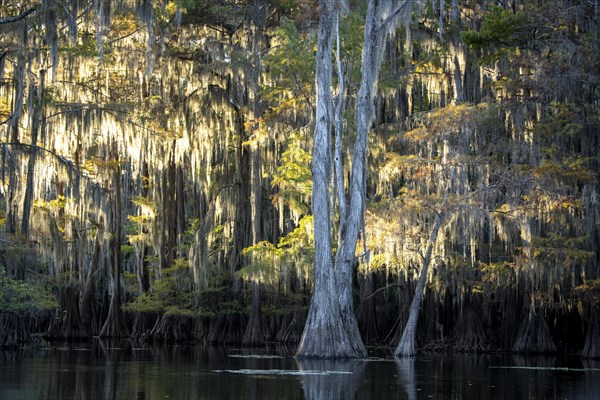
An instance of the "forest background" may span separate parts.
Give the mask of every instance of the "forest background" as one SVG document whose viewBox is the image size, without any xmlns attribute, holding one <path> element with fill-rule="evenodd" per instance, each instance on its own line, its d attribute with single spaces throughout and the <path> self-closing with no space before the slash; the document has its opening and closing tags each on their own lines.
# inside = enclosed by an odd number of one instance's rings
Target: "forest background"
<svg viewBox="0 0 600 400">
<path fill-rule="evenodd" d="M 298 343 L 304 327 L 312 291 L 314 257 L 311 164 L 316 101 L 315 70 L 319 6 L 315 0 L 162 1 L 142 0 L 50 0 L 0 1 L 0 7 L 0 347 L 25 346 L 35 333 L 59 340 L 122 336 L 141 341 L 263 344 L 268 341 Z M 366 172 L 366 210 L 356 251 L 353 295 L 361 338 L 368 345 L 396 345 L 408 320 L 409 308 L 427 252 L 430 259 L 417 333 L 418 348 L 469 351 L 509 350 L 534 352 L 575 351 L 587 357 L 600 357 L 599 195 L 598 174 L 600 111 L 600 5 L 598 1 L 535 1 L 417 0 L 405 2 L 398 28 L 386 40 L 374 103 L 374 121 L 368 137 Z M 350 180 L 366 3 L 352 0 L 339 22 L 333 91 L 340 101 L 341 153 L 328 152 L 342 163 L 344 181 Z M 333 247 L 341 227 L 333 223 Z M 332 205 L 348 194 L 331 197 Z"/>
</svg>

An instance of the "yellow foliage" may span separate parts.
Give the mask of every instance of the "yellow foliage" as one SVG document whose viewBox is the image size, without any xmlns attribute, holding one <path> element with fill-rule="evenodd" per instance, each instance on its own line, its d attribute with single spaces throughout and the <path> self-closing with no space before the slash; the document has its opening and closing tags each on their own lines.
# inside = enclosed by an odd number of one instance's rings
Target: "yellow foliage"
<svg viewBox="0 0 600 400">
<path fill-rule="evenodd" d="M 5 98 L 1 98 L 0 101 L 0 119 L 5 119 L 11 115 L 12 111 L 9 103 Z"/>
<path fill-rule="evenodd" d="M 97 171 L 104 171 L 113 170 L 126 164 L 126 160 L 122 159 L 109 159 L 107 160 L 96 157 L 89 160 L 86 164 L 89 168 L 93 168 Z"/>
<path fill-rule="evenodd" d="M 135 205 L 139 206 L 148 211 L 154 213 L 157 209 L 157 203 L 145 197 L 141 196 L 133 196 L 132 201 Z"/>
<path fill-rule="evenodd" d="M 532 168 L 531 172 L 536 178 L 563 179 L 568 183 L 581 184 L 594 183 L 596 180 L 596 173 L 582 165 L 589 160 L 585 159 L 564 160 L 563 162 L 558 163 L 547 161 L 536 167 Z"/>
<path fill-rule="evenodd" d="M 127 235 L 128 242 L 131 243 L 144 243 L 148 241 L 149 237 L 149 235 L 147 234 L 142 234 L 144 233 L 140 234 L 132 235 Z"/>
<path fill-rule="evenodd" d="M 68 202 L 73 202 L 73 199 L 69 198 L 68 200 L 64 195 L 60 195 L 55 199 L 47 201 L 42 199 L 38 199 L 34 200 L 34 208 L 44 209 L 48 211 L 57 212 L 64 209 Z"/>
<path fill-rule="evenodd" d="M 415 73 L 420 74 L 441 74 L 443 73 L 443 69 L 439 66 L 430 61 L 425 61 L 427 62 L 417 63 L 415 66 Z"/>
<path fill-rule="evenodd" d="M 416 143 L 427 141 L 435 137 L 448 135 L 453 136 L 460 135 L 467 128 L 473 125 L 474 121 L 484 116 L 490 109 L 489 105 L 485 104 L 480 104 L 476 106 L 463 103 L 462 104 L 452 105 L 436 109 L 430 112 L 422 113 L 414 117 L 417 127 L 405 133 L 405 137 L 410 141 Z"/>
<path fill-rule="evenodd" d="M 146 224 L 152 222 L 153 218 L 153 217 L 146 215 L 128 215 L 127 217 L 128 221 L 135 224 L 140 225 Z"/>
<path fill-rule="evenodd" d="M 168 1 L 165 7 L 165 10 L 167 14 L 170 18 L 173 18 L 175 15 L 177 10 L 177 6 L 176 2 L 172 1 Z"/>
<path fill-rule="evenodd" d="M 111 34 L 117 37 L 121 37 L 125 36 L 130 35 L 139 29 L 139 24 L 136 17 L 132 13 L 128 13 L 130 14 L 122 15 L 116 14 L 112 19 Z"/>
</svg>

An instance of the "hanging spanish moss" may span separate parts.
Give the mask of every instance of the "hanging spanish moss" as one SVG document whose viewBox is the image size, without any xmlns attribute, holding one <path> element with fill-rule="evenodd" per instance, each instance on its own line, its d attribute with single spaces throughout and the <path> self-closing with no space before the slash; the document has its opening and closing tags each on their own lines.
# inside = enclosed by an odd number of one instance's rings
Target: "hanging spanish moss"
<svg viewBox="0 0 600 400">
<path fill-rule="evenodd" d="M 303 330 L 314 283 L 314 218 L 310 215 L 315 95 L 314 82 L 318 11 L 310 5 L 258 0 L 250 2 L 199 2 L 134 0 L 96 0 L 88 5 L 78 1 L 25 1 L 0 5 L 0 281 L 0 347 L 24 345 L 35 331 L 54 338 L 127 337 L 145 341 L 196 341 L 259 344 L 267 340 L 297 343 Z M 597 289 L 600 233 L 598 83 L 598 11 L 593 2 L 568 1 L 530 2 L 462 2 L 454 1 L 409 1 L 385 26 L 391 30 L 375 59 L 382 63 L 373 101 L 373 122 L 359 128 L 355 113 L 361 75 L 364 17 L 351 1 L 338 22 L 339 38 L 332 54 L 337 71 L 332 80 L 339 136 L 323 153 L 340 161 L 336 177 L 337 189 L 349 184 L 352 174 L 352 148 L 358 129 L 366 129 L 365 218 L 357 227 L 356 257 L 349 262 L 354 280 L 350 292 L 363 341 L 397 347 L 407 324 L 414 328 L 414 349 L 470 351 L 512 350 L 521 352 L 578 351 L 585 357 L 599 357 Z M 3 304 L 4 288 L 20 281 L 39 295 L 23 310 Z M 421 317 L 411 326 L 410 303 L 420 295 Z M 336 241 L 349 227 L 335 223 L 331 235 L 334 249 L 343 244 Z M 337 205 L 350 193 L 338 190 L 329 205 Z M 31 296 L 29 289 L 16 294 Z"/>
</svg>

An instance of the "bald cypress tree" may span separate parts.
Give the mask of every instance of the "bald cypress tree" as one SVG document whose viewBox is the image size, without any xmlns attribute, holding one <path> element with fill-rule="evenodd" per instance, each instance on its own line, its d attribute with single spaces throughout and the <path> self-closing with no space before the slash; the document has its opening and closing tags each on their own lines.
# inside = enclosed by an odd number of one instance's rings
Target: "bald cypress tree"
<svg viewBox="0 0 600 400">
<path fill-rule="evenodd" d="M 357 262 L 355 251 L 361 229 L 364 238 L 364 220 L 366 189 L 366 159 L 368 134 L 374 117 L 373 99 L 379 74 L 386 33 L 394 26 L 393 21 L 407 3 L 385 0 L 381 1 L 369 1 L 366 15 L 361 70 L 361 81 L 356 104 L 356 140 L 354 144 L 349 192 L 348 210 L 340 210 L 340 215 L 345 215 L 345 220 L 340 221 L 340 242 L 336 255 L 332 256 L 331 230 L 332 210 L 329 202 L 332 171 L 330 155 L 333 102 L 331 88 L 333 65 L 333 42 L 338 26 L 339 10 L 343 9 L 344 5 L 333 1 L 320 1 L 319 33 L 316 66 L 317 104 L 312 167 L 313 177 L 313 188 L 312 207 L 315 223 L 315 286 L 307 321 L 297 354 L 304 357 L 345 358 L 365 357 L 367 353 L 361 338 L 354 312 L 352 289 L 353 271 Z M 336 146 L 341 145 L 336 139 Z M 341 201 L 342 207 L 347 202 Z"/>
</svg>

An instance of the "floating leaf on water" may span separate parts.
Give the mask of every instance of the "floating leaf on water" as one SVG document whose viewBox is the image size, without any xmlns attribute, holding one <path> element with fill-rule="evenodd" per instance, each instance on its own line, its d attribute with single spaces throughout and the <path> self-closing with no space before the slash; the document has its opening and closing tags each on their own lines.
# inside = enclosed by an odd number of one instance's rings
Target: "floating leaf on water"
<svg viewBox="0 0 600 400">
<path fill-rule="evenodd" d="M 558 367 L 526 366 L 491 366 L 488 368 L 501 369 L 518 369 L 535 370 L 558 371 L 567 371 L 572 372 L 574 371 L 579 372 L 600 371 L 600 368 L 580 368 L 562 367 Z"/>
<path fill-rule="evenodd" d="M 294 370 L 272 369 L 265 370 L 255 369 L 240 369 L 238 370 L 213 370 L 213 372 L 222 372 L 238 374 L 253 375 L 294 375 L 298 376 L 307 375 L 323 375 L 346 374 L 354 374 L 349 371 L 341 371 L 319 370 Z"/>
<path fill-rule="evenodd" d="M 283 356 L 275 355 L 263 355 L 253 354 L 249 355 L 237 354 L 230 354 L 232 355 L 228 355 L 228 357 L 235 358 L 239 358 L 260 359 L 281 359 L 285 358 Z"/>
</svg>

